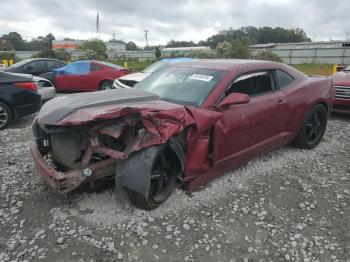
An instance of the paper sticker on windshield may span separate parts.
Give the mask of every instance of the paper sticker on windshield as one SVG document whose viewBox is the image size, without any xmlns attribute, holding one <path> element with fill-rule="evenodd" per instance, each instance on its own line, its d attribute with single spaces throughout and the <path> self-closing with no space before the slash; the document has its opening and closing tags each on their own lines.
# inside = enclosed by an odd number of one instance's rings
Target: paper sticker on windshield
<svg viewBox="0 0 350 262">
<path fill-rule="evenodd" d="M 190 79 L 203 81 L 208 82 L 213 79 L 213 76 L 207 75 L 197 74 L 193 74 L 190 78 Z"/>
</svg>

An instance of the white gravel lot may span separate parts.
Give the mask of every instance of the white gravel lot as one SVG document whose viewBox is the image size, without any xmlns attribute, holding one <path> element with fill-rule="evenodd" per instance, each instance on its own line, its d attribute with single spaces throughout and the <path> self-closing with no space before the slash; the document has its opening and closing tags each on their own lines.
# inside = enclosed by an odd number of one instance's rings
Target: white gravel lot
<svg viewBox="0 0 350 262">
<path fill-rule="evenodd" d="M 30 125 L 31 118 L 24 119 L 11 128 L 0 132 L 0 261 L 186 261 L 350 261 L 350 117 L 334 116 L 330 119 L 325 138 L 317 148 L 311 151 L 298 149 L 288 146 L 251 161 L 247 165 L 231 171 L 190 195 L 180 190 L 176 191 L 164 205 L 152 212 L 140 211 L 129 204 L 122 210 L 115 202 L 113 188 L 109 187 L 93 191 L 78 192 L 68 199 L 58 195 L 41 182 L 35 169 L 29 151 L 29 146 L 33 138 Z"/>
</svg>

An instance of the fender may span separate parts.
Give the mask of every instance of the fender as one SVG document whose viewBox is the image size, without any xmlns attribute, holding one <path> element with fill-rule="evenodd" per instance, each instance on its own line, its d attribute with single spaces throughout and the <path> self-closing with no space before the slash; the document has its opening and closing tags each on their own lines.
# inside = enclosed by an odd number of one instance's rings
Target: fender
<svg viewBox="0 0 350 262">
<path fill-rule="evenodd" d="M 185 167 L 186 154 L 185 153 L 182 147 L 178 141 L 176 139 L 172 138 L 169 141 L 169 145 L 172 150 L 177 157 L 181 165 L 181 170 L 184 171 Z"/>
<path fill-rule="evenodd" d="M 138 151 L 134 153 L 128 158 L 124 160 L 118 162 L 116 173 L 116 191 L 122 191 L 126 188 L 139 193 L 147 198 L 148 198 L 149 194 L 149 190 L 151 177 L 152 166 L 157 153 L 166 145 L 161 145 L 147 148 L 143 150 Z"/>
</svg>

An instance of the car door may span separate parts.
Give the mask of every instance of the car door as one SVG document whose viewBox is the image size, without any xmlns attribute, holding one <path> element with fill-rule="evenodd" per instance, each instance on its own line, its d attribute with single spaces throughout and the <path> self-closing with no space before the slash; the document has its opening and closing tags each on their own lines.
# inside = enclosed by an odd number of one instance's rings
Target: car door
<svg viewBox="0 0 350 262">
<path fill-rule="evenodd" d="M 90 62 L 86 61 L 79 61 L 66 66 L 61 69 L 57 71 L 57 74 L 55 79 L 56 87 L 59 91 L 84 91 L 88 90 L 89 82 L 90 66 Z"/>
<path fill-rule="evenodd" d="M 46 67 L 47 69 L 47 64 L 45 60 L 35 60 L 37 61 L 33 61 L 23 66 L 24 72 L 22 73 L 31 74 L 37 76 L 42 73 L 45 69 Z"/>
<path fill-rule="evenodd" d="M 289 113 L 288 102 L 285 94 L 278 89 L 272 71 L 268 70 L 262 70 L 260 71 L 248 72 L 235 79 L 230 87 L 225 92 L 224 97 L 232 93 L 243 93 L 250 96 L 252 100 L 247 104 L 243 104 L 233 105 L 225 109 L 223 117 L 217 122 L 214 128 L 214 164 L 217 169 L 226 169 L 236 164 L 240 164 L 248 160 L 259 153 L 281 144 L 283 139 L 280 137 L 283 132 L 287 117 Z"/>
</svg>

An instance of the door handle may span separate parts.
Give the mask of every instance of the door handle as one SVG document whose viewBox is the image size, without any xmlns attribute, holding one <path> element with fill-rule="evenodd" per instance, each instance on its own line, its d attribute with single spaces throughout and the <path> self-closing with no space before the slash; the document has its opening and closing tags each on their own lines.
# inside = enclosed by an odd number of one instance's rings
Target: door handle
<svg viewBox="0 0 350 262">
<path fill-rule="evenodd" d="M 276 102 L 279 104 L 282 104 L 286 102 L 284 101 L 286 100 L 280 99 Z"/>
</svg>

